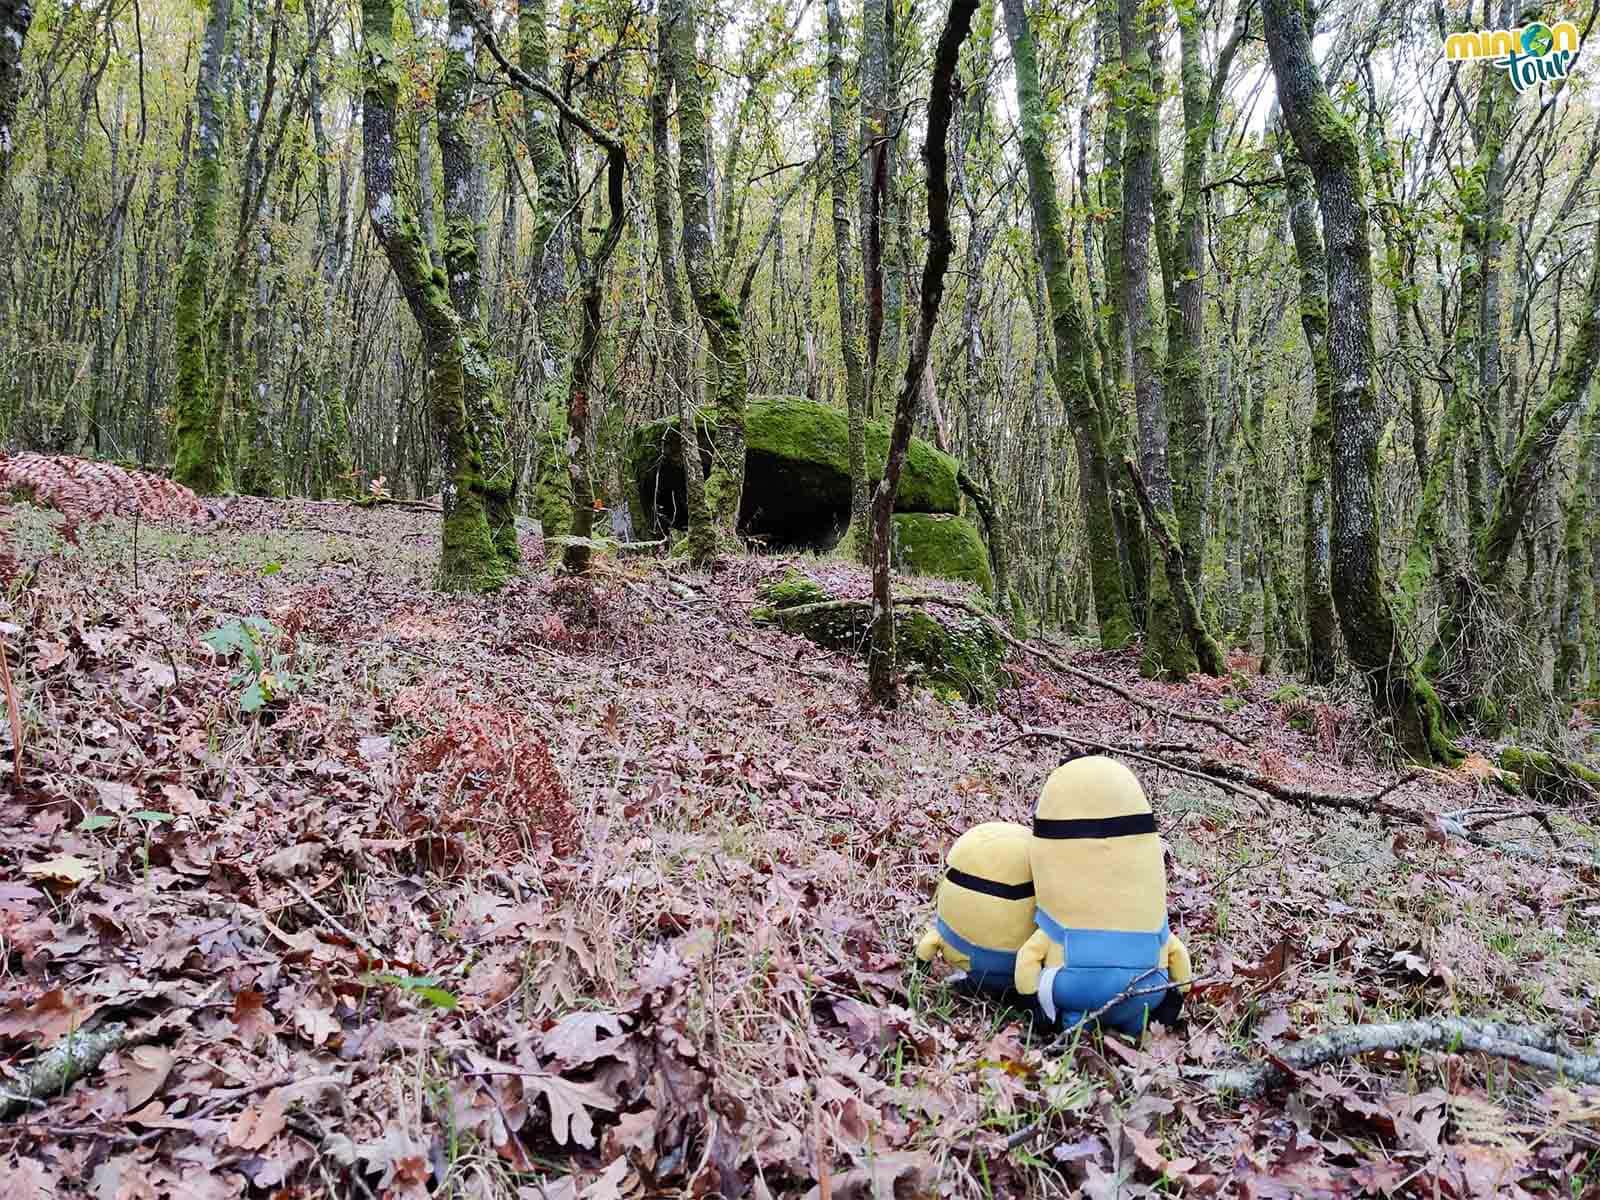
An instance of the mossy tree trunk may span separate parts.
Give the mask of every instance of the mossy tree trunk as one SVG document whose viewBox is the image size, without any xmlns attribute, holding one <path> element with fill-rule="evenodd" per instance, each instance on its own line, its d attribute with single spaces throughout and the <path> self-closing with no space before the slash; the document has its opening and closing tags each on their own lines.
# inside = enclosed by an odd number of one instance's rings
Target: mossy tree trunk
<svg viewBox="0 0 1600 1200">
<path fill-rule="evenodd" d="M 1485 329 L 1491 243 L 1499 240 L 1492 230 L 1499 223 L 1504 191 L 1503 150 L 1514 110 L 1515 94 L 1507 74 L 1496 70 L 1482 76 L 1472 123 L 1478 151 L 1462 177 L 1458 191 L 1460 286 L 1451 351 L 1451 383 L 1437 444 L 1430 458 L 1416 532 L 1408 551 L 1399 591 L 1401 621 L 1413 622 L 1429 581 L 1438 585 L 1443 605 L 1439 630 L 1423 668 L 1436 678 L 1449 660 L 1473 670 L 1471 643 L 1459 641 L 1465 630 L 1454 618 L 1451 598 L 1461 589 L 1456 579 L 1463 566 L 1456 558 L 1445 518 L 1445 498 L 1453 482 L 1459 457 L 1465 452 L 1469 531 L 1476 537 L 1484 522 L 1482 463 L 1485 437 L 1477 427 L 1484 402 L 1481 373 L 1487 342 L 1495 342 L 1494 360 L 1498 369 L 1498 329 Z"/>
<path fill-rule="evenodd" d="M 316 473 L 319 493 L 344 499 L 354 495 L 354 473 L 343 384 L 339 371 L 334 336 L 337 288 L 340 265 L 339 235 L 330 200 L 330 148 L 324 121 L 322 96 L 321 49 L 317 42 L 318 6 L 307 1 L 305 11 L 310 59 L 307 66 L 307 101 L 316 159 L 315 191 L 317 214 L 315 263 L 320 284 L 316 299 L 322 334 L 320 370 L 308 356 L 308 369 L 313 371 L 311 386 L 318 401 Z"/>
<path fill-rule="evenodd" d="M 1311 40 L 1301 0 L 1262 0 L 1266 39 L 1285 121 L 1316 182 L 1328 262 L 1329 312 L 1328 353 L 1332 379 L 1332 551 L 1334 598 L 1350 659 L 1366 678 L 1375 708 L 1392 719 L 1400 747 L 1420 760 L 1456 763 L 1462 757 L 1444 730 L 1442 709 L 1431 687 L 1401 650 L 1393 615 L 1383 588 L 1376 479 L 1379 424 L 1373 374 L 1372 293 L 1368 214 L 1361 177 L 1360 150 L 1355 135 L 1333 105 L 1311 53 Z"/>
<path fill-rule="evenodd" d="M 1332 376 L 1327 347 L 1328 317 L 1327 260 L 1318 223 L 1313 180 L 1304 161 L 1282 144 L 1284 135 L 1280 132 L 1280 160 L 1285 176 L 1290 227 L 1299 271 L 1298 300 L 1301 326 L 1312 366 L 1313 402 L 1303 478 L 1304 493 L 1303 598 L 1307 644 L 1307 675 L 1312 682 L 1324 684 L 1333 681 L 1337 660 L 1337 621 L 1332 588 L 1329 531 L 1329 471 L 1332 447 Z"/>
<path fill-rule="evenodd" d="M 927 139 L 922 150 L 927 170 L 928 216 L 928 250 L 921 281 L 919 319 L 897 404 L 884 469 L 873 503 L 872 622 L 868 667 L 868 690 L 878 704 L 893 704 L 899 695 L 895 674 L 895 628 L 890 582 L 891 534 L 894 505 L 922 391 L 922 381 L 943 296 L 945 275 L 954 248 L 949 216 L 950 202 L 947 138 L 955 102 L 954 87 L 961 46 L 967 36 L 980 0 L 953 0 L 935 50 L 927 113 Z"/>
<path fill-rule="evenodd" d="M 1072 279 L 1060 205 L 1045 132 L 1044 104 L 1035 49 L 1022 0 L 1004 0 L 1004 21 L 1012 49 L 1031 214 L 1040 252 L 1041 269 L 1049 302 L 1054 359 L 1053 382 L 1070 420 L 1079 462 L 1080 498 L 1084 512 L 1089 562 L 1102 648 L 1115 649 L 1127 645 L 1135 631 L 1124 581 L 1111 502 L 1115 487 L 1108 459 L 1106 436 L 1108 424 L 1096 393 L 1096 368 L 1091 350 L 1090 335 Z"/>
<path fill-rule="evenodd" d="M 483 503 L 491 537 L 501 561 L 512 569 L 520 559 L 515 518 L 515 468 L 507 437 L 509 411 L 500 387 L 484 313 L 480 246 L 484 227 L 484 197 L 478 182 L 480 148 L 473 144 L 467 117 L 476 86 L 478 39 L 469 0 L 449 0 L 447 49 L 437 94 L 436 117 L 441 171 L 443 224 L 440 254 L 451 300 L 463 334 L 463 398 L 469 428 L 476 433 Z"/>
<path fill-rule="evenodd" d="M 217 253 L 223 169 L 222 155 L 225 126 L 223 95 L 224 54 L 232 11 L 232 0 L 213 0 L 204 35 L 197 79 L 192 218 L 181 264 L 174 317 L 177 367 L 174 400 L 176 418 L 174 479 L 201 494 L 217 494 L 224 486 L 220 424 L 213 410 L 213 390 L 210 375 L 210 323 L 208 319 L 209 275 Z"/>
<path fill-rule="evenodd" d="M 1527 417 L 1522 434 L 1506 466 L 1488 522 L 1477 539 L 1474 550 L 1476 574 L 1493 592 L 1504 589 L 1512 550 L 1539 493 L 1543 489 L 1553 456 L 1566 426 L 1583 401 L 1600 359 L 1600 222 L 1596 222 L 1590 276 L 1579 317 L 1554 380 L 1535 409 Z"/>
<path fill-rule="evenodd" d="M 1203 567 L 1210 488 L 1208 451 L 1212 438 L 1204 362 L 1208 351 L 1205 328 L 1205 182 L 1217 115 L 1234 57 L 1245 37 L 1251 6 L 1240 4 L 1228 41 L 1220 48 L 1209 81 L 1202 61 L 1200 15 L 1198 0 L 1174 0 L 1180 36 L 1180 84 L 1184 133 L 1184 151 L 1179 202 L 1171 250 L 1175 320 L 1170 331 L 1166 394 L 1177 399 L 1177 431 L 1171 464 L 1174 481 L 1174 502 L 1182 539 L 1185 574 L 1198 599 L 1204 600 Z"/>
<path fill-rule="evenodd" d="M 1592 394 L 1582 415 L 1577 440 L 1575 471 L 1564 514 L 1563 545 L 1565 576 L 1553 686 L 1556 696 L 1572 699 L 1583 689 L 1583 660 L 1588 650 L 1595 618 L 1592 580 L 1594 571 L 1589 534 L 1594 506 L 1589 495 L 1597 427 L 1596 410 L 1600 405 L 1600 396 Z M 1600 387 L 1592 387 L 1591 392 L 1600 392 Z"/>
<path fill-rule="evenodd" d="M 397 175 L 396 120 L 401 62 L 394 36 L 394 0 L 362 0 L 363 69 L 363 160 L 367 206 L 374 234 L 395 274 L 397 285 L 421 331 L 427 366 L 428 400 L 442 444 L 446 511 L 443 527 L 439 582 L 447 590 L 490 591 L 504 584 L 513 566 L 497 545 L 490 526 L 490 505 L 478 432 L 470 423 L 466 392 L 469 358 L 468 333 L 454 306 L 443 270 L 433 268 L 420 227 L 408 212 Z"/>
<path fill-rule="evenodd" d="M 735 545 L 745 466 L 744 412 L 748 394 L 748 373 L 742 322 L 736 306 L 719 286 L 713 254 L 710 205 L 708 193 L 709 131 L 705 90 L 696 59 L 696 27 L 691 0 L 670 0 L 675 84 L 679 99 L 679 193 L 682 212 L 684 265 L 694 305 L 706 331 L 709 351 L 716 368 L 716 389 L 713 403 L 712 462 L 705 484 L 706 504 L 712 519 L 707 530 L 716 538 L 691 543 L 691 555 L 698 563 L 710 562 L 723 546 Z"/>
<path fill-rule="evenodd" d="M 851 231 L 847 199 L 849 152 L 846 139 L 843 73 L 843 21 L 839 0 L 825 0 L 827 12 L 827 77 L 831 171 L 830 192 L 835 249 L 834 273 L 848 417 L 848 456 L 851 485 L 850 524 L 851 551 L 863 563 L 870 561 L 869 506 L 865 452 L 866 384 L 851 267 Z"/>
<path fill-rule="evenodd" d="M 1159 181 L 1157 139 L 1159 29 L 1143 0 L 1119 0 L 1119 37 L 1123 58 L 1126 135 L 1123 159 L 1123 235 L 1121 307 L 1132 345 L 1133 382 L 1139 434 L 1139 478 L 1145 493 L 1140 499 L 1154 555 L 1160 555 L 1162 570 L 1152 570 L 1142 670 L 1179 680 L 1198 670 L 1219 674 L 1226 670 L 1220 650 L 1205 629 L 1186 570 L 1169 461 L 1169 433 L 1154 309 L 1149 293 L 1150 249 Z"/>
<path fill-rule="evenodd" d="M 17 139 L 16 118 L 22 92 L 24 47 L 34 14 L 32 0 L 0 0 L 0 188 L 4 188 L 8 180 L 10 163 L 15 152 Z"/>
<path fill-rule="evenodd" d="M 652 169 L 652 202 L 657 234 L 657 252 L 666 302 L 668 327 L 667 386 L 676 393 L 677 433 L 684 470 L 687 519 L 691 543 L 704 544 L 710 537 L 704 490 L 705 482 L 695 425 L 699 396 L 694 380 L 688 312 L 677 262 L 677 236 L 673 208 L 674 198 L 670 140 L 670 103 L 673 81 L 671 27 L 662 19 L 658 23 L 658 55 L 650 101 L 654 163 Z"/>
<path fill-rule="evenodd" d="M 533 295 L 539 340 L 533 355 L 532 398 L 540 431 L 536 463 L 537 477 L 535 506 L 547 540 L 570 533 L 573 505 L 568 426 L 566 412 L 572 363 L 572 329 L 568 303 L 567 232 L 574 227 L 574 194 L 559 133 L 559 113 L 542 95 L 525 90 L 523 132 L 538 193 L 533 236 Z M 546 0 L 521 0 L 518 12 L 518 51 L 520 68 L 533 79 L 550 82 L 550 53 Z"/>
</svg>

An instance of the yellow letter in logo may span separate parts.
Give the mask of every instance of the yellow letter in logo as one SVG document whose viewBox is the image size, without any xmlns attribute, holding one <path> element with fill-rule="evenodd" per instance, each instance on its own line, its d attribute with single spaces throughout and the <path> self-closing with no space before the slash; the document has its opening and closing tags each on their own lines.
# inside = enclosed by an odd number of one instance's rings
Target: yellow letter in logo
<svg viewBox="0 0 1600 1200">
<path fill-rule="evenodd" d="M 1448 35 L 1445 46 L 1446 60 L 1465 60 L 1483 57 L 1484 53 L 1482 43 L 1478 34 L 1473 32 L 1461 32 Z"/>
</svg>

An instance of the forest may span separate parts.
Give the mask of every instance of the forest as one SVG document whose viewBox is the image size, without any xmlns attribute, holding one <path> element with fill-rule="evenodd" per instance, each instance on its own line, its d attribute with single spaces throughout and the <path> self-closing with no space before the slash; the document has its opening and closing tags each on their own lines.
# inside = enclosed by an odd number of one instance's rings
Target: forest
<svg viewBox="0 0 1600 1200">
<path fill-rule="evenodd" d="M 0 0 L 0 769 L 0 1197 L 243 1197 L 1600 1196 L 1600 332 L 1600 0 L 849 0 Z"/>
</svg>

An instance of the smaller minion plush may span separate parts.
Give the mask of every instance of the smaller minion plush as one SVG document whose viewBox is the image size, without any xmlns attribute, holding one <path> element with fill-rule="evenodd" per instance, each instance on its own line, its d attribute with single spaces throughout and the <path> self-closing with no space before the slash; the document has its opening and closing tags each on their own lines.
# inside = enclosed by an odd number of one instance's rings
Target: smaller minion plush
<svg viewBox="0 0 1600 1200">
<path fill-rule="evenodd" d="M 948 851 L 946 872 L 936 892 L 936 916 L 916 947 L 917 958 L 928 963 L 937 955 L 954 966 L 968 972 L 970 984 L 995 995 L 1011 994 L 1016 968 L 1016 952 L 1035 929 L 1034 890 L 1029 864 L 1030 829 L 1015 823 L 998 821 L 979 824 L 960 836 Z"/>
<path fill-rule="evenodd" d="M 1168 926 L 1164 852 L 1150 805 L 1136 776 L 1122 763 L 1102 755 L 1084 755 L 1071 759 L 1051 773 L 1038 800 L 1029 843 L 1030 872 L 1036 889 L 1036 929 L 1016 955 L 1015 988 L 1024 995 L 1037 995 L 1039 1006 L 1049 1019 L 1069 1029 L 1128 989 L 1135 992 L 1098 1017 L 1104 1025 L 1137 1036 L 1151 1015 L 1168 1022 L 1175 1018 L 1192 971 L 1188 951 Z"/>
</svg>

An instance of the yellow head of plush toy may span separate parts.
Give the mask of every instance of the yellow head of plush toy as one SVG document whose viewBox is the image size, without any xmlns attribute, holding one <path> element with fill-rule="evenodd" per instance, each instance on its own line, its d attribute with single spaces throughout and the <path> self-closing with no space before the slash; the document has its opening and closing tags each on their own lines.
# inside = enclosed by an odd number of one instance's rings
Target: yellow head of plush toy
<svg viewBox="0 0 1600 1200">
<path fill-rule="evenodd" d="M 927 963 L 937 954 L 952 965 L 967 971 L 972 983 L 986 990 L 1005 993 L 1013 984 L 1016 951 L 1035 932 L 1034 891 L 1029 869 L 1029 828 L 1014 823 L 997 821 L 979 824 L 959 837 L 947 853 L 947 870 L 937 889 L 935 921 L 926 929 L 917 948 L 918 958 Z"/>
<path fill-rule="evenodd" d="M 1040 1005 L 1050 1018 L 1070 1025 L 1132 986 L 1145 993 L 1121 1003 L 1100 1017 L 1109 1025 L 1136 1031 L 1161 1000 L 1167 982 L 1182 985 L 1191 977 L 1188 953 L 1168 928 L 1164 852 L 1152 812 L 1139 781 L 1126 766 L 1106 756 L 1088 755 L 1072 759 L 1051 773 L 1039 797 L 1029 843 L 1029 861 L 1036 891 L 1036 930 L 1018 952 L 1014 984 L 1022 994 L 1038 994 Z"/>
</svg>

